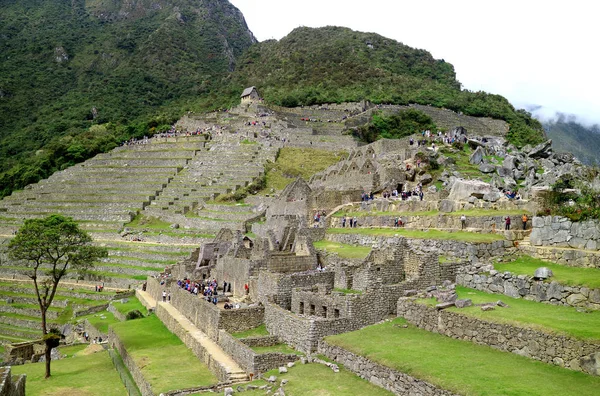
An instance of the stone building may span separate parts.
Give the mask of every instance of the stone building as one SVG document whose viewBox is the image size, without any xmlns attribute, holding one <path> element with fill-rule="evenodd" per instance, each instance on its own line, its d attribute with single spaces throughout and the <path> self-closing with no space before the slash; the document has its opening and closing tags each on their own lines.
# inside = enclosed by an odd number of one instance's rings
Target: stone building
<svg viewBox="0 0 600 396">
<path fill-rule="evenodd" d="M 241 95 L 241 104 L 244 104 L 252 102 L 258 101 L 261 99 L 258 91 L 256 87 L 252 86 L 245 89 Z"/>
</svg>

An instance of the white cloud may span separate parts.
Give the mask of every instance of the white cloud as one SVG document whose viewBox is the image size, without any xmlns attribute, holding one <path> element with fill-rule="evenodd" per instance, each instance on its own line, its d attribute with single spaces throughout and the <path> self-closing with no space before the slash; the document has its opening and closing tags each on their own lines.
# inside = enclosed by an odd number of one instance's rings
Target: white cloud
<svg viewBox="0 0 600 396">
<path fill-rule="evenodd" d="M 293 1 L 271 0 L 231 0 L 244 14 L 250 28 L 259 40 L 280 39 L 298 26 L 320 27 L 329 25 L 344 26 L 361 31 L 377 33 L 411 46 L 428 50 L 437 58 L 442 58 L 454 65 L 459 79 L 466 89 L 483 90 L 505 96 L 514 103 L 537 104 L 566 113 L 572 113 L 591 121 L 600 122 L 600 73 L 597 69 L 600 62 L 600 54 L 596 49 L 596 21 L 600 6 L 589 0 L 558 1 L 518 0 L 491 1 L 471 0 L 423 0 L 419 1 L 383 0 L 358 1 L 352 0 L 313 0 Z"/>
</svg>

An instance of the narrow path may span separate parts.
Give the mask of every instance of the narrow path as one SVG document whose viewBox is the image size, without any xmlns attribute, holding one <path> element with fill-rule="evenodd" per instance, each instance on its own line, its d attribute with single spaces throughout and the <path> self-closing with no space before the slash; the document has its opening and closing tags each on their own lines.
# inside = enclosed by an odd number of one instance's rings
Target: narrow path
<svg viewBox="0 0 600 396">
<path fill-rule="evenodd" d="M 157 301 L 147 292 L 140 289 L 136 289 L 136 296 L 144 306 L 148 309 L 155 309 L 157 304 Z"/>
<path fill-rule="evenodd" d="M 246 378 L 245 371 L 226 353 L 212 340 L 204 333 L 200 330 L 188 319 L 169 303 L 162 302 L 158 302 L 159 305 L 167 311 L 169 315 L 177 321 L 182 327 L 185 330 L 210 354 L 215 361 L 223 367 L 233 381 L 244 379 Z"/>
</svg>

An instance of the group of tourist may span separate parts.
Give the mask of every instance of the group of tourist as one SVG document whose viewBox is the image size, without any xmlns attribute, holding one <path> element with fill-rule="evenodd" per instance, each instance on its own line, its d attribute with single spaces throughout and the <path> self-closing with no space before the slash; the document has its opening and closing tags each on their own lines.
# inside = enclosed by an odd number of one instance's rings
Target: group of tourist
<svg viewBox="0 0 600 396">
<path fill-rule="evenodd" d="M 342 228 L 346 228 L 347 223 L 348 224 L 350 228 L 356 228 L 358 225 L 357 221 L 357 217 L 349 217 L 343 216 L 342 219 Z"/>
<path fill-rule="evenodd" d="M 177 280 L 177 285 L 182 289 L 187 291 L 191 294 L 202 296 L 207 302 L 212 302 L 215 306 L 219 300 L 219 286 L 216 279 L 211 280 L 193 281 L 187 277 L 182 280 Z M 231 293 L 231 283 L 224 281 L 221 290 L 222 290 L 222 294 Z"/>
</svg>

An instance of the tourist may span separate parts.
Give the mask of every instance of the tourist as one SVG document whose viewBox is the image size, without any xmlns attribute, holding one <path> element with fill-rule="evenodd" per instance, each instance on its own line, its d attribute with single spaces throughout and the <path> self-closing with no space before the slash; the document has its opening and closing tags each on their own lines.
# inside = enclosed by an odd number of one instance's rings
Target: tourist
<svg viewBox="0 0 600 396">
<path fill-rule="evenodd" d="M 460 218 L 461 224 L 461 229 L 465 229 L 466 225 L 466 215 L 464 214 L 462 214 Z"/>
<path fill-rule="evenodd" d="M 346 216 L 343 216 L 342 221 L 342 228 L 345 228 L 346 226 Z"/>
<path fill-rule="evenodd" d="M 505 230 L 510 230 L 511 222 L 511 220 L 509 216 L 508 215 L 505 219 Z"/>
<path fill-rule="evenodd" d="M 353 227 L 355 227 L 356 229 L 357 225 L 357 218 L 355 217 L 353 217 Z"/>
<path fill-rule="evenodd" d="M 163 290 L 162 294 L 162 298 L 163 302 L 166 302 L 167 293 L 166 290 Z"/>
<path fill-rule="evenodd" d="M 528 216 L 524 213 L 522 216 L 523 230 L 526 230 L 527 220 L 528 222 Z"/>
</svg>

